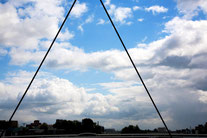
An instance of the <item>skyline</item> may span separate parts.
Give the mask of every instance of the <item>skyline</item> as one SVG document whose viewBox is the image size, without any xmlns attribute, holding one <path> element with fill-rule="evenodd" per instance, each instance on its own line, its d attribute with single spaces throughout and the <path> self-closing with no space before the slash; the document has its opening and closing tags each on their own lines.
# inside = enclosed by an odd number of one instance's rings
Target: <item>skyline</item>
<svg viewBox="0 0 207 138">
<path fill-rule="evenodd" d="M 95 120 L 99 120 L 104 126 L 118 129 L 129 124 L 135 125 L 138 124 L 142 129 L 162 127 L 163 125 L 134 71 L 132 66 L 102 8 L 99 1 L 78 0 L 61 33 L 41 69 L 38 75 L 27 94 L 13 120 L 19 120 L 23 122 L 31 122 L 31 120 L 45 120 L 49 123 L 56 118 L 68 119 L 73 120 L 86 117 Z M 207 9 L 207 2 L 204 0 L 192 1 L 173 0 L 169 1 L 155 0 L 149 2 L 137 0 L 122 1 L 114 0 L 105 0 L 105 4 L 121 36 L 145 82 L 170 130 L 194 126 L 206 121 L 207 111 L 207 87 L 206 62 L 205 62 L 207 43 L 205 39 L 207 30 L 207 23 L 206 19 Z M 1 120 L 8 120 L 11 114 L 26 88 L 38 66 L 60 25 L 67 11 L 70 7 L 72 1 L 60 0 L 27 0 L 29 1 L 21 0 L 17 1 L 13 0 L 4 0 L 0 2 L 0 61 L 1 70 L 0 73 L 0 102 Z"/>
</svg>

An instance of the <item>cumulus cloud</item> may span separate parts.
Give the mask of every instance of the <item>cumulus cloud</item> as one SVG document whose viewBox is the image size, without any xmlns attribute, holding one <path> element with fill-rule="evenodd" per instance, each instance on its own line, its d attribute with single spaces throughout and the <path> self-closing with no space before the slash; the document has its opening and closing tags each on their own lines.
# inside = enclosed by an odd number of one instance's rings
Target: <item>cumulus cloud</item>
<svg viewBox="0 0 207 138">
<path fill-rule="evenodd" d="M 66 41 L 72 39 L 74 37 L 74 33 L 69 32 L 69 30 L 67 29 L 65 29 L 65 32 L 59 34 L 58 39 L 61 41 Z"/>
<path fill-rule="evenodd" d="M 152 11 L 153 14 L 160 13 L 164 13 L 168 11 L 168 9 L 162 6 L 154 5 L 156 6 L 152 6 L 144 9 L 149 12 Z"/>
<path fill-rule="evenodd" d="M 206 15 L 207 11 L 207 1 L 205 0 L 195 0 L 197 1 L 193 0 L 177 0 L 177 7 L 180 13 L 184 14 L 184 18 L 189 19 L 193 18 L 193 17 L 198 15 L 200 11 L 203 11 Z"/>
<path fill-rule="evenodd" d="M 176 17 L 171 20 L 165 24 L 165 30 L 163 30 L 169 34 L 167 36 L 161 39 L 145 45 L 145 49 L 139 53 L 147 52 L 142 55 L 138 54 L 133 55 L 132 51 L 136 52 L 143 49 L 139 48 L 130 49 L 132 53 L 134 59 L 137 64 L 138 68 L 143 76 L 145 80 L 147 85 L 152 92 L 152 94 L 158 104 L 163 109 L 164 104 L 169 109 L 166 109 L 165 118 L 170 117 L 169 121 L 173 128 L 173 125 L 181 128 L 185 126 L 189 126 L 191 122 L 196 125 L 199 121 L 204 120 L 204 116 L 206 116 L 207 112 L 201 112 L 187 108 L 190 105 L 196 108 L 200 107 L 202 111 L 206 111 L 206 85 L 207 80 L 206 73 L 205 52 L 207 41 L 205 41 L 206 29 L 207 22 L 205 20 L 195 21 L 186 20 L 178 17 Z M 135 74 L 133 69 L 129 65 L 124 68 L 118 68 L 114 72 L 116 79 L 127 80 L 137 80 L 136 74 Z M 117 84 L 112 83 L 107 86 L 114 86 L 114 88 L 109 88 L 111 92 L 117 91 L 120 93 L 126 93 L 126 90 L 123 89 L 115 90 Z M 147 56 L 143 59 L 136 60 L 136 55 L 142 57 Z M 190 114 L 193 116 L 187 119 L 185 118 L 186 114 Z M 183 97 L 185 100 L 185 104 L 183 104 Z M 200 118 L 197 120 L 193 119 L 195 118 Z M 182 110 L 187 113 L 183 113 Z"/>
<path fill-rule="evenodd" d="M 61 5 L 61 1 L 56 1 L 54 0 L 49 2 L 45 1 L 38 0 L 36 1 L 19 1 L 21 2 L 10 1 L 3 4 L 0 4 L 0 13 L 1 11 L 0 18 L 1 21 L 0 26 L 1 27 L 0 34 L 1 35 L 0 42 L 1 44 L 6 47 L 18 47 L 22 49 L 33 49 L 37 48 L 38 43 L 41 38 L 51 39 L 55 34 L 58 28 L 58 24 L 61 19 L 63 18 L 64 10 L 62 6 Z M 21 6 L 27 4 L 29 5 L 25 8 L 21 8 Z M 33 4 L 28 4 L 31 3 Z"/>
<path fill-rule="evenodd" d="M 118 22 L 122 24 L 128 24 L 129 26 L 130 22 L 127 22 L 126 19 L 131 18 L 133 16 L 132 9 L 128 7 L 117 7 L 117 6 L 113 4 L 110 4 L 108 5 L 109 7 L 110 8 L 108 12 L 112 15 L 116 22 Z"/>
<path fill-rule="evenodd" d="M 206 21 L 190 21 L 176 17 L 165 24 L 165 32 L 169 34 L 161 39 L 145 45 L 144 47 L 137 47 L 129 49 L 129 51 L 146 83 L 153 97 L 163 113 L 165 119 L 166 117 L 171 128 L 180 127 L 180 128 L 192 125 L 189 121 L 196 125 L 200 121 L 204 119 L 206 112 L 199 113 L 198 111 L 187 108 L 191 104 L 196 110 L 199 105 L 201 110 L 206 110 L 206 95 L 205 93 L 207 89 L 205 85 L 207 81 L 206 70 L 203 66 L 205 66 L 205 60 L 199 60 L 205 58 L 205 53 L 206 43 L 205 38 L 206 30 L 204 29 L 206 25 Z M 138 113 L 140 109 L 134 110 L 134 103 L 138 102 L 137 104 L 147 103 L 147 107 L 143 106 L 141 111 L 147 114 L 154 111 L 152 107 L 148 110 L 151 106 L 148 98 L 139 81 L 126 55 L 123 51 L 117 50 L 103 51 L 87 53 L 82 49 L 72 46 L 64 46 L 54 47 L 54 51 L 51 51 L 51 56 L 46 63 L 47 67 L 62 69 L 85 70 L 92 68 L 106 72 L 114 73 L 114 80 L 133 81 L 125 84 L 115 82 L 98 84 L 108 91 L 116 95 L 116 98 L 112 101 L 117 104 L 121 102 L 130 105 L 125 108 L 119 108 L 119 106 L 115 106 L 113 110 L 118 109 L 119 113 L 124 117 L 125 113 L 132 117 L 131 120 L 135 119 L 135 116 L 138 117 L 140 122 L 146 122 L 146 119 Z M 90 105 L 94 112 L 93 117 L 98 116 L 101 118 L 99 111 L 101 110 L 105 111 L 105 108 L 95 108 L 94 106 Z M 193 114 L 191 118 L 185 119 L 186 114 L 181 111 L 184 111 L 189 114 Z M 149 116 L 152 120 L 157 118 L 156 113 L 151 116 Z M 194 120 L 195 116 L 199 117 L 199 120 Z M 118 114 L 109 113 L 114 117 Z M 146 112 L 142 110 L 146 107 Z M 110 114 L 105 113 L 105 117 Z M 58 60 L 52 57 L 58 57 Z M 98 105 L 100 104 L 95 102 L 93 103 Z M 75 63 L 73 59 L 77 59 Z M 186 104 L 182 104 L 184 100 Z"/>
<path fill-rule="evenodd" d="M 15 117 L 17 119 L 24 122 L 27 121 L 33 121 L 33 119 L 38 119 L 51 122 L 50 118 L 51 119 L 62 118 L 80 118 L 85 116 L 95 118 L 102 118 L 103 122 L 106 122 L 106 120 L 115 118 L 120 119 L 128 117 L 125 113 L 132 115 L 137 114 L 136 110 L 142 110 L 142 108 L 147 107 L 149 108 L 147 103 L 143 104 L 140 101 L 140 95 L 139 97 L 133 92 L 128 92 L 127 95 L 122 92 L 123 86 L 120 88 L 117 84 L 116 89 L 119 90 L 119 88 L 121 93 L 117 92 L 113 94 L 104 95 L 100 93 L 95 93 L 91 94 L 87 92 L 85 88 L 76 86 L 71 82 L 65 79 L 59 78 L 48 73 L 44 72 L 40 72 L 37 79 L 36 79 L 28 92 L 18 112 Z M 33 72 L 20 71 L 8 74 L 6 80 L 0 82 L 0 92 L 1 96 L 0 109 L 4 109 L 7 114 L 1 114 L 0 117 L 6 119 L 9 117 L 9 113 L 15 106 L 18 101 L 21 97 L 33 74 Z M 142 119 L 144 114 L 150 117 L 151 116 L 148 111 L 144 112 L 138 114 Z M 32 117 L 25 119 L 24 117 L 28 115 Z M 138 109 L 134 107 L 139 104 L 140 104 Z M 136 119 L 136 116 L 135 116 L 130 119 Z M 108 125 L 114 125 L 108 122 L 107 121 Z M 141 87 L 139 86 L 133 86 L 136 87 Z M 128 90 L 133 89 L 129 88 Z"/>
<path fill-rule="evenodd" d="M 71 15 L 76 18 L 78 18 L 82 16 L 82 15 L 88 11 L 88 7 L 87 7 L 86 3 L 76 3 L 73 9 L 72 10 Z"/>
<path fill-rule="evenodd" d="M 168 55 L 192 56 L 196 55 L 200 53 L 200 54 L 204 52 L 206 42 L 204 38 L 206 34 L 205 34 L 207 30 L 201 28 L 205 28 L 207 24 L 207 21 L 205 20 L 197 21 L 193 21 L 182 19 L 178 17 L 176 17 L 173 19 L 167 23 L 166 22 L 166 27 L 165 31 L 170 33 L 172 34 L 169 39 L 168 43 L 166 43 L 171 49 L 168 53 Z M 193 48 L 197 47 L 196 48 L 196 49 Z"/>
<path fill-rule="evenodd" d="M 1 21 L 0 26 L 1 30 L 0 31 L 1 39 L 0 37 L 1 48 L 2 54 L 8 53 L 12 58 L 10 64 L 20 65 L 25 64 L 31 61 L 31 55 L 37 55 L 37 59 L 34 61 L 39 61 L 42 53 L 38 50 L 43 49 L 49 46 L 42 45 L 40 44 L 45 42 L 41 39 L 47 40 L 51 40 L 55 35 L 58 29 L 59 22 L 63 20 L 64 13 L 64 9 L 62 6 L 62 0 L 43 1 L 39 0 L 33 0 L 23 1 L 25 0 L 15 1 L 11 0 L 3 4 L 0 4 L 0 19 Z M 72 33 L 66 28 L 60 35 L 59 40 L 61 41 L 65 41 L 73 38 L 74 34 Z M 22 57 L 21 54 L 25 54 L 25 57 Z"/>
<path fill-rule="evenodd" d="M 204 105 L 206 97 L 205 93 L 206 89 L 205 85 L 207 81 L 205 71 L 206 73 L 205 63 L 203 55 L 204 55 L 206 47 L 205 35 L 207 30 L 201 28 L 206 28 L 207 23 L 205 20 L 195 21 L 186 20 L 178 17 L 176 17 L 165 24 L 165 32 L 169 33 L 169 35 L 162 39 L 156 41 L 147 45 L 147 47 L 157 47 L 154 53 L 156 53 L 151 60 L 148 60 L 149 65 L 151 62 L 151 67 L 148 72 L 149 67 L 143 65 L 141 71 L 144 70 L 143 75 L 149 72 L 153 75 L 146 79 L 146 83 L 149 87 L 153 87 L 153 91 L 158 93 L 162 95 L 157 101 L 167 104 L 171 103 L 170 108 L 171 117 L 174 121 L 179 120 L 182 122 L 178 123 L 177 121 L 176 125 L 182 127 L 179 125 L 190 125 L 186 119 L 184 119 L 184 114 L 181 113 L 182 107 L 188 114 L 192 114 L 192 116 L 189 120 L 195 124 L 196 124 L 196 120 L 193 119 L 193 117 L 203 118 L 206 114 L 206 112 L 200 112 L 195 110 L 191 112 L 186 106 L 190 104 L 196 108 L 199 106 L 203 108 L 201 109 L 206 111 Z M 180 107 L 173 107 L 173 104 L 178 105 L 179 103 L 182 105 L 180 97 L 185 97 L 185 102 L 186 104 Z M 168 97 L 166 101 L 162 97 Z M 154 94 L 155 99 L 159 97 L 155 96 Z M 193 62 L 197 60 L 197 63 Z M 195 74 L 199 74 L 198 76 Z"/>
<path fill-rule="evenodd" d="M 53 50 L 51 52 L 46 62 L 46 66 L 50 68 L 64 69 L 69 68 L 67 69 L 80 70 L 85 70 L 85 71 L 92 67 L 93 68 L 104 71 L 109 72 L 115 72 L 120 70 L 121 69 L 130 69 L 131 65 L 127 56 L 125 52 L 124 51 L 116 50 L 99 51 L 90 53 L 86 53 L 83 49 L 69 45 L 67 48 L 63 47 L 61 47 L 61 43 L 59 46 L 55 46 Z M 146 48 L 131 48 L 133 49 L 129 49 L 129 51 L 132 56 L 137 64 L 141 64 L 150 59 L 154 54 L 153 55 L 153 50 Z M 55 57 L 59 57 L 58 59 Z"/>
<path fill-rule="evenodd" d="M 115 21 L 122 23 L 126 23 L 125 19 L 132 17 L 132 13 L 131 8 L 121 7 L 117 7 L 119 8 L 115 9 L 114 13 Z"/>
</svg>

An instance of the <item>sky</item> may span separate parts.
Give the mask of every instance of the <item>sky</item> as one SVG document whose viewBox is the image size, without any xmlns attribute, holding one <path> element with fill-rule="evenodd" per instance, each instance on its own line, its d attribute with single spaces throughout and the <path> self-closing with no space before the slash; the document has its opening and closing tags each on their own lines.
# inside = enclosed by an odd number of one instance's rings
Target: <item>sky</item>
<svg viewBox="0 0 207 138">
<path fill-rule="evenodd" d="M 118 130 L 130 124 L 137 125 L 142 129 L 152 129 L 164 126 L 163 125 L 133 68 L 102 7 L 99 0 L 78 0 L 48 56 L 13 119 L 17 120 L 21 123 L 30 123 L 37 119 L 41 121 L 50 124 L 54 123 L 56 119 L 79 120 L 86 118 L 90 118 L 107 128 L 114 128 Z M 192 127 L 207 122 L 207 50 L 207 0 L 103 0 L 103 1 L 123 40 L 128 50 L 147 86 L 169 129 L 173 130 Z M 0 113 L 0 120 L 8 120 L 24 92 L 59 28 L 67 12 L 72 4 L 73 0 L 0 0 Z"/>
</svg>

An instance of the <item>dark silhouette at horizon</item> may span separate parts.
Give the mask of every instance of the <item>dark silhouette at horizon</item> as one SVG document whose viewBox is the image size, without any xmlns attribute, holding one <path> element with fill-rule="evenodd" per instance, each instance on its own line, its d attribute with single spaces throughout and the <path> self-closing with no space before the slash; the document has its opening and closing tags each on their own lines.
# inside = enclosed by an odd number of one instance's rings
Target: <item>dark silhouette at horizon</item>
<svg viewBox="0 0 207 138">
<path fill-rule="evenodd" d="M 38 120 L 34 120 L 34 122 L 25 126 L 18 126 L 18 121 L 14 121 L 14 120 L 10 122 L 4 120 L 0 120 L 0 131 L 6 130 L 5 136 L 26 135 L 45 135 L 64 134 L 83 134 L 81 133 L 88 134 L 139 134 L 160 133 L 167 133 L 167 130 L 163 127 L 158 128 L 153 130 L 143 130 L 137 125 L 131 125 L 124 127 L 121 131 L 117 131 L 113 128 L 109 129 L 104 129 L 104 126 L 100 126 L 99 123 L 94 123 L 92 119 L 88 118 L 85 118 L 81 120 L 83 121 L 73 120 L 74 121 L 69 120 L 57 119 L 56 120 L 55 124 L 49 125 L 46 123 L 42 123 Z M 189 129 L 189 128 L 173 131 L 170 132 L 174 133 L 179 134 L 207 134 L 207 121 L 204 125 L 200 124 L 194 128 L 193 129 Z"/>
</svg>

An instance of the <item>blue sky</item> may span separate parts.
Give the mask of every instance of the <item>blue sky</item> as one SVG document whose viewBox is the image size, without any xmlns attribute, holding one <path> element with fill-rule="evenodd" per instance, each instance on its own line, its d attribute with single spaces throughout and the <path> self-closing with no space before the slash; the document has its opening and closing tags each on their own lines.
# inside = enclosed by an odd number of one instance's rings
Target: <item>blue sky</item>
<svg viewBox="0 0 207 138">
<path fill-rule="evenodd" d="M 22 122 L 31 122 L 36 119 L 50 123 L 54 123 L 56 119 L 66 119 L 71 120 L 89 117 L 103 125 L 107 128 L 113 128 L 120 129 L 129 124 L 138 125 L 143 129 L 152 129 L 163 126 L 148 97 L 135 73 L 130 62 L 105 13 L 103 8 L 98 0 L 79 0 L 76 4 L 73 10 L 33 84 L 14 118 Z M 207 2 L 204 0 L 190 0 L 186 1 L 180 0 L 170 0 L 166 1 L 160 0 L 105 0 L 104 3 L 133 59 L 161 112 L 168 126 L 172 130 L 194 126 L 198 124 L 206 122 L 207 110 L 207 76 L 206 69 L 207 65 L 205 60 L 206 56 L 207 32 L 207 23 L 206 19 L 207 11 Z M 0 73 L 0 119 L 8 119 L 26 88 L 57 31 L 72 3 L 71 0 L 5 0 L 0 2 L 0 64 L 1 68 Z"/>
</svg>

